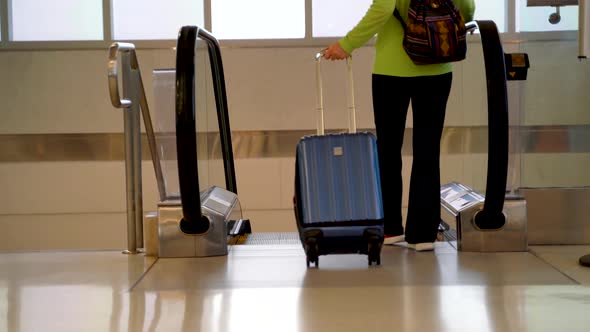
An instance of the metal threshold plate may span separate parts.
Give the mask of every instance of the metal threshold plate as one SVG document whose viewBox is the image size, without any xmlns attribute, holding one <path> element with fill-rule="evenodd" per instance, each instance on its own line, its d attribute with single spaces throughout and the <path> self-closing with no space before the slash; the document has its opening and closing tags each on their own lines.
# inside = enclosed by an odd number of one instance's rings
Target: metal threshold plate
<svg viewBox="0 0 590 332">
<path fill-rule="evenodd" d="M 240 236 L 229 244 L 238 245 L 299 245 L 301 244 L 299 236 L 297 232 L 267 232 L 263 233 L 251 233 Z"/>
</svg>

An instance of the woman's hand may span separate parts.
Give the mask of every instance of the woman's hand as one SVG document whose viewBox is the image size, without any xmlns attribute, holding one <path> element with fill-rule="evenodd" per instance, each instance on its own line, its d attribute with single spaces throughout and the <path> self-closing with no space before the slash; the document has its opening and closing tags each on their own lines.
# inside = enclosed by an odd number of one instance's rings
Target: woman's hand
<svg viewBox="0 0 590 332">
<path fill-rule="evenodd" d="M 327 47 L 324 51 L 324 58 L 330 60 L 341 60 L 345 59 L 349 57 L 349 54 L 342 48 L 338 42 L 337 42 Z"/>
</svg>

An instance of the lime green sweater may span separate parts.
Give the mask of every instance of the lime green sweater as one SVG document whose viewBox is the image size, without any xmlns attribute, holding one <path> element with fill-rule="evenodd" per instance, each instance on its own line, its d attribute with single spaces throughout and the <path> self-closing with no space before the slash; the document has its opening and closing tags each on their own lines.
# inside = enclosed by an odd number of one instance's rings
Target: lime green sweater
<svg viewBox="0 0 590 332">
<path fill-rule="evenodd" d="M 401 24 L 393 15 L 394 8 L 397 7 L 403 18 L 407 17 L 410 0 L 374 0 L 360 22 L 338 42 L 349 55 L 355 49 L 364 45 L 377 33 L 377 38 L 375 44 L 375 55 L 373 73 L 385 75 L 406 77 L 439 75 L 452 71 L 452 63 L 429 65 L 415 65 L 407 55 L 402 45 L 403 31 Z M 454 0 L 455 5 L 459 8 L 466 22 L 472 21 L 475 9 L 474 0 Z"/>
</svg>

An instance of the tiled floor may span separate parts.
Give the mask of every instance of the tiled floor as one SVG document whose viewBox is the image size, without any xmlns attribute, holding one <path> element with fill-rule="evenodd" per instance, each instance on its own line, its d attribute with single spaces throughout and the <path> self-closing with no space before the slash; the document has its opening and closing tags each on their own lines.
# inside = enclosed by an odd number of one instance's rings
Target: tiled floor
<svg viewBox="0 0 590 332">
<path fill-rule="evenodd" d="M 590 253 L 590 246 L 533 246 L 528 253 L 475 253 L 457 252 L 448 243 L 437 243 L 435 252 L 415 252 L 401 246 L 384 246 L 381 266 L 368 266 L 366 256 L 358 255 L 321 256 L 319 269 L 306 267 L 304 253 L 299 245 L 243 245 L 231 247 L 229 255 L 220 257 L 154 259 L 140 255 L 125 255 L 117 251 L 99 252 L 0 253 L 0 331 L 294 331 L 539 331 L 590 331 L 590 269 L 578 265 L 579 256 Z"/>
</svg>

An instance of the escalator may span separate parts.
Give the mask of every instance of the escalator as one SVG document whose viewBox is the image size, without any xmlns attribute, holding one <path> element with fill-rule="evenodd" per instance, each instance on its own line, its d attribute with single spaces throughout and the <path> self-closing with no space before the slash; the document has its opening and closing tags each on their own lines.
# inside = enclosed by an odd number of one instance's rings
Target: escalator
<svg viewBox="0 0 590 332">
<path fill-rule="evenodd" d="M 160 255 L 166 257 L 164 247 L 174 238 L 184 238 L 186 234 L 207 234 L 207 220 L 204 216 L 209 209 L 211 188 L 237 199 L 237 193 L 223 70 L 218 42 L 207 31 L 194 27 L 183 27 L 179 35 L 177 51 L 176 85 L 176 138 L 180 200 L 175 209 L 183 212 L 176 217 L 183 233 L 168 237 L 162 235 L 165 223 L 160 220 Z M 525 78 L 529 62 L 526 54 L 504 54 L 497 27 L 493 21 L 475 21 L 480 34 L 484 57 L 488 102 L 488 162 L 485 195 L 457 181 L 441 186 L 441 213 L 443 234 L 462 251 L 488 252 L 493 251 L 527 251 L 526 200 L 517 191 L 507 191 L 509 163 L 509 128 L 507 80 Z M 214 239 L 224 246 L 234 244 L 299 244 L 296 236 L 289 237 L 282 233 L 252 233 L 250 222 L 242 217 L 240 211 L 232 216 L 225 214 L 222 219 L 228 226 L 227 235 Z M 218 130 L 212 143 L 199 144 L 201 136 L 198 124 L 203 121 L 199 116 L 200 109 L 216 109 L 216 115 L 203 118 L 216 118 Z M 200 173 L 203 168 L 198 166 L 204 154 L 206 162 L 215 166 L 218 159 L 223 161 L 224 184 L 200 183 Z M 203 82 L 211 81 L 210 87 L 203 89 L 214 91 L 214 103 L 199 105 Z M 207 137 L 211 136 L 211 126 L 203 127 Z M 177 242 L 169 248 L 178 248 Z M 169 229 L 177 228 L 173 222 Z M 525 59 L 526 61 L 511 61 L 515 59 Z M 214 147 L 221 151 L 209 151 Z M 203 71 L 210 77 L 203 77 Z"/>
<path fill-rule="evenodd" d="M 150 120 L 136 57 L 129 66 L 138 72 L 140 103 L 144 116 L 160 197 L 157 213 L 151 215 L 157 224 L 157 251 L 159 257 L 194 257 L 226 255 L 231 244 L 300 244 L 297 233 L 252 233 L 251 221 L 243 217 L 237 189 L 223 68 L 219 44 L 210 33 L 195 26 L 184 26 L 180 31 L 177 44 L 175 69 L 155 70 L 155 104 L 174 106 L 173 110 L 157 106 L 153 134 Z M 515 70 L 526 73 L 529 58 L 524 54 L 505 54 L 494 21 L 476 21 L 481 37 L 485 64 L 488 99 L 488 169 L 485 195 L 457 181 L 441 186 L 441 234 L 460 251 L 527 251 L 526 202 L 517 190 L 507 193 L 509 130 L 507 92 L 507 79 L 519 79 L 518 75 L 505 75 Z M 109 75 L 110 83 L 116 83 L 116 62 Z M 116 84 L 111 85 L 111 97 L 118 97 Z M 135 219 L 141 211 L 140 205 L 129 219 Z M 159 78 L 165 81 L 165 89 L 158 85 Z M 167 92 L 163 102 L 158 101 L 162 92 Z M 135 102 L 124 101 L 121 105 L 126 107 Z M 508 61 L 512 59 L 526 59 L 526 61 Z M 129 231 L 134 230 L 131 221 Z"/>
<path fill-rule="evenodd" d="M 480 193 L 466 185 L 458 182 L 447 183 L 441 186 L 441 231 L 445 239 L 454 244 L 458 250 L 480 252 L 527 251 L 526 200 L 517 190 L 507 190 L 509 163 L 509 120 L 507 86 L 507 80 L 526 80 L 526 71 L 529 65 L 527 54 L 508 54 L 504 53 L 497 28 L 493 21 L 475 21 L 480 32 L 484 58 L 487 88 L 488 114 L 488 152 L 486 186 L 485 194 Z"/>
<path fill-rule="evenodd" d="M 176 145 L 176 153 L 160 160 L 174 161 L 167 167 L 167 177 L 174 176 L 177 168 L 177 178 L 166 183 L 173 183 L 174 193 L 169 192 L 164 196 L 172 198 L 158 205 L 159 241 L 159 257 L 184 257 L 226 254 L 230 245 L 269 245 L 300 244 L 297 233 L 253 233 L 250 220 L 243 217 L 238 197 L 230 126 L 229 121 L 223 65 L 218 41 L 206 30 L 193 26 L 184 26 L 180 31 L 177 46 L 177 59 L 175 72 L 174 97 L 175 113 L 174 128 L 162 128 L 162 123 L 173 123 L 166 112 L 158 126 L 160 130 L 156 137 L 168 137 L 168 144 L 161 140 L 161 151 L 173 152 Z M 212 224 L 214 230 L 224 230 L 213 235 L 210 230 Z M 175 142 L 170 141 L 174 136 Z M 223 173 L 218 172 L 222 167 Z"/>
<path fill-rule="evenodd" d="M 228 245 L 237 238 L 251 232 L 250 222 L 242 216 L 241 204 L 238 198 L 232 146 L 222 61 L 218 41 L 208 32 L 195 26 L 183 26 L 179 33 L 176 56 L 176 70 L 156 71 L 155 75 L 173 77 L 173 100 L 174 112 L 167 112 L 166 108 L 158 110 L 156 138 L 166 185 L 164 199 L 158 203 L 158 257 L 195 257 L 227 255 Z"/>
</svg>

